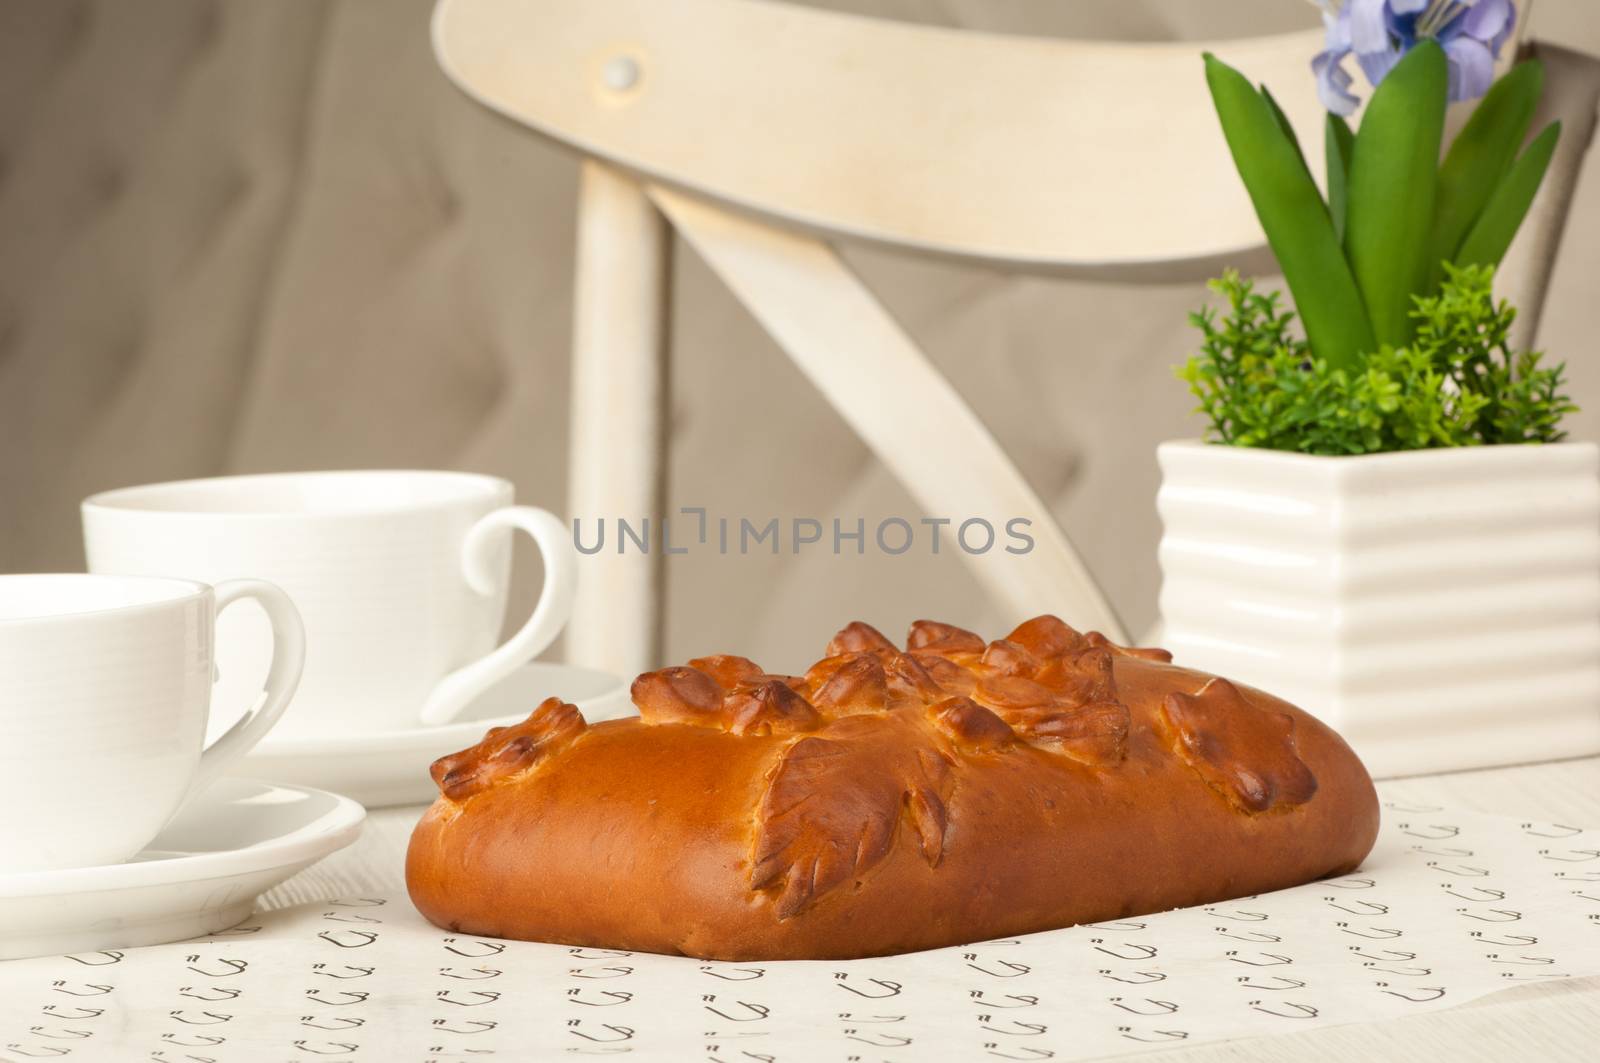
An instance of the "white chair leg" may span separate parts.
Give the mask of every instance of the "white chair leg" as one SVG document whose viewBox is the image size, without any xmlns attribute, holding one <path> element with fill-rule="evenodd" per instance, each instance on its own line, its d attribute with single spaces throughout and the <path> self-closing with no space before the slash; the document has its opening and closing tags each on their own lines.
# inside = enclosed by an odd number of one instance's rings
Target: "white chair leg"
<svg viewBox="0 0 1600 1063">
<path fill-rule="evenodd" d="M 662 574 L 659 542 L 664 473 L 669 235 L 665 221 L 636 180 L 591 159 L 583 164 L 578 211 L 569 473 L 569 516 L 580 522 L 579 548 L 592 549 L 603 526 L 606 540 L 598 552 L 581 554 L 576 602 L 566 634 L 566 655 L 569 662 L 617 673 L 625 680 L 656 666 L 659 653 Z M 638 532 L 648 520 L 648 553 L 629 543 L 626 552 L 619 552 L 619 520 Z"/>
<path fill-rule="evenodd" d="M 681 233 L 932 517 L 981 517 L 999 523 L 999 541 L 985 553 L 961 552 L 985 588 L 1018 618 L 1050 611 L 1078 626 L 1098 629 L 1117 642 L 1127 639 L 1122 626 L 1060 527 L 976 415 L 830 246 L 812 237 L 771 227 L 652 184 L 648 193 Z M 1025 518 L 1035 546 L 1023 555 L 1005 552 L 1004 523 L 1013 518 Z"/>
</svg>

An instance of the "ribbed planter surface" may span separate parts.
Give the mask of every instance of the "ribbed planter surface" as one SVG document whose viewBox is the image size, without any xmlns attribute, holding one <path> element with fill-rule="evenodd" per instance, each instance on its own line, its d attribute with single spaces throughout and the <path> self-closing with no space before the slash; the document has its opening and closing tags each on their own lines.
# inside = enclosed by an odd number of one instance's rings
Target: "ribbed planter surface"
<svg viewBox="0 0 1600 1063">
<path fill-rule="evenodd" d="M 1600 449 L 1590 443 L 1462 448 L 1352 457 L 1323 457 L 1175 441 L 1159 447 L 1163 642 L 1178 661 L 1271 691 L 1317 714 L 1344 734 L 1375 775 L 1390 776 L 1600 753 Z"/>
</svg>

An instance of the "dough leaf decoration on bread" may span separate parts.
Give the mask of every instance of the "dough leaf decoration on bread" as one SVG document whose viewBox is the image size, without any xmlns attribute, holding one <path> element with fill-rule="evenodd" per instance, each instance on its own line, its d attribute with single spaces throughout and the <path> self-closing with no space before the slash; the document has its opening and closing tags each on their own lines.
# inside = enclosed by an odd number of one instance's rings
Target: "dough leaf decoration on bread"
<svg viewBox="0 0 1600 1063">
<path fill-rule="evenodd" d="M 1056 617 L 1046 614 L 1027 621 L 1020 625 L 1007 637 L 1007 641 L 1020 645 L 1041 656 L 1054 657 L 1081 652 L 1085 650 L 1106 649 L 1119 656 L 1127 656 L 1170 664 L 1172 654 L 1164 649 L 1123 647 L 1112 643 L 1099 632 L 1080 633 Z"/>
<path fill-rule="evenodd" d="M 788 919 L 805 910 L 821 896 L 871 869 L 889 854 L 902 818 L 910 825 L 922 856 L 935 867 L 943 855 L 947 817 L 945 801 L 951 766 L 938 754 L 918 720 L 897 718 L 894 726 L 862 715 L 845 716 L 817 734 L 801 737 L 783 752 L 757 810 L 749 888 L 773 891 L 777 918 Z"/>
<path fill-rule="evenodd" d="M 1297 753 L 1292 716 L 1256 706 L 1238 688 L 1225 679 L 1212 678 L 1196 694 L 1172 693 L 1165 698 L 1161 713 L 1178 753 L 1205 781 L 1237 807 L 1250 813 L 1261 813 L 1278 806 L 1292 806 L 1308 802 L 1317 791 L 1317 779 Z"/>
<path fill-rule="evenodd" d="M 973 678 L 948 683 L 949 692 L 967 695 L 1002 718 L 1018 735 L 1035 745 L 1094 766 L 1112 765 L 1124 759 L 1131 717 L 1116 693 L 1112 662 L 1113 655 L 1134 653 L 1111 643 L 1097 633 L 1082 635 L 1055 617 L 1045 616 L 1026 622 L 1004 638 L 985 644 L 976 634 L 925 621 L 914 624 L 908 643 L 923 654 L 935 653 Z M 1154 651 L 1156 660 L 1171 659 L 1164 651 Z M 954 680 L 948 667 L 934 672 Z"/>
<path fill-rule="evenodd" d="M 893 656 L 899 652 L 894 643 L 870 625 L 860 621 L 853 621 L 840 630 L 830 641 L 826 649 L 826 656 L 831 657 L 853 652 L 869 652 Z"/>
<path fill-rule="evenodd" d="M 1008 724 L 996 714 L 967 697 L 951 697 L 929 708 L 931 718 L 938 729 L 957 749 L 969 754 L 1009 749 L 1017 740 L 1017 736 Z"/>
<path fill-rule="evenodd" d="M 632 698 L 646 724 L 676 723 L 716 728 L 738 735 L 790 734 L 814 730 L 824 722 L 813 707 L 794 687 L 798 681 L 790 677 L 768 675 L 743 657 L 722 656 L 696 659 L 686 666 L 675 666 L 640 675 L 631 686 Z"/>
<path fill-rule="evenodd" d="M 890 695 L 888 676 L 883 660 L 873 652 L 858 652 L 826 657 L 807 672 L 805 680 L 811 687 L 811 703 L 827 715 L 836 717 L 856 714 L 881 712 L 888 708 Z"/>
<path fill-rule="evenodd" d="M 949 624 L 933 621 L 919 620 L 912 623 L 907 639 L 907 649 L 948 656 L 963 654 L 983 653 L 986 647 L 983 639 L 974 633 Z"/>
<path fill-rule="evenodd" d="M 512 726 L 491 728 L 477 745 L 438 760 L 431 765 L 429 773 L 445 798 L 462 800 L 485 789 L 501 779 L 522 773 L 559 753 L 586 729 L 586 723 L 576 706 L 550 697 L 539 705 L 527 720 Z"/>
</svg>

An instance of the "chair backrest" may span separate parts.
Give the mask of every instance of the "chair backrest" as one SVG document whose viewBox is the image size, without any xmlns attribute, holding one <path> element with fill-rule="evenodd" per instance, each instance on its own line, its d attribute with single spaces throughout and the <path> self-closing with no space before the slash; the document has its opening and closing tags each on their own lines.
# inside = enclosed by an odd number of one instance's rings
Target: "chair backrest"
<svg viewBox="0 0 1600 1063">
<path fill-rule="evenodd" d="M 656 180 L 794 225 L 925 252 L 945 253 L 1038 271 L 1165 280 L 1204 273 L 1263 244 L 1258 223 L 1234 173 L 1205 88 L 1199 54 L 1204 46 L 1274 87 L 1317 168 L 1321 168 L 1321 114 L 1308 65 L 1320 42 L 1320 30 L 1208 44 L 1092 42 L 971 32 L 856 16 L 761 0 L 441 0 L 434 22 L 435 51 L 445 72 L 477 101 L 579 150 Z"/>
<path fill-rule="evenodd" d="M 1273 269 L 1257 220 L 1232 167 L 1203 83 L 1198 54 L 1208 48 L 1276 91 L 1315 172 L 1322 171 L 1323 115 L 1307 66 L 1321 43 L 1321 29 L 1217 42 L 1126 43 L 1015 36 L 948 29 L 838 13 L 767 0 L 439 0 L 433 27 L 436 54 L 446 74 L 477 101 L 582 152 L 667 184 L 788 224 L 824 233 L 1028 270 L 1112 280 L 1177 281 L 1215 274 L 1224 264 L 1257 271 Z M 1524 310 L 1516 338 L 1531 343 L 1559 239 L 1594 126 L 1600 91 L 1600 60 L 1554 46 L 1536 45 L 1549 70 L 1542 119 L 1561 117 L 1568 128 L 1552 174 L 1502 272 L 1501 289 Z M 1502 52 L 1502 69 L 1520 42 Z"/>
</svg>

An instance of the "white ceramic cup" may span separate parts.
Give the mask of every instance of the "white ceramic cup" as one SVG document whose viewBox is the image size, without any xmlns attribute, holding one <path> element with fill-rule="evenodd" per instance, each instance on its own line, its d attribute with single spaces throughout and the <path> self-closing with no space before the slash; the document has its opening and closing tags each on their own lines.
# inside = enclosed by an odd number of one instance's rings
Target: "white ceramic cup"
<svg viewBox="0 0 1600 1063">
<path fill-rule="evenodd" d="M 75 574 L 0 575 L 0 872 L 51 870 L 125 862 L 153 839 L 185 803 L 258 742 L 281 716 L 301 676 L 305 638 L 295 606 L 278 587 L 256 580 L 231 580 L 213 587 L 187 580 Z M 248 701 L 253 707 L 208 748 L 203 748 L 212 692 L 214 622 L 218 613 L 242 598 L 258 601 L 271 625 L 270 666 Z"/>
<path fill-rule="evenodd" d="M 304 620 L 308 641 L 305 675 L 278 733 L 298 737 L 397 730 L 447 722 L 473 699 L 546 649 L 570 616 L 576 576 L 575 552 L 565 523 L 546 510 L 513 505 L 514 487 L 506 480 L 465 472 L 393 470 L 266 474 L 169 483 L 115 490 L 90 497 L 82 508 L 88 564 L 91 572 L 176 575 L 210 582 L 248 574 L 276 582 L 293 598 Z M 513 528 L 529 532 L 543 556 L 544 584 L 538 604 L 519 630 L 496 648 L 507 603 Z M 225 618 L 218 632 L 219 699 L 226 699 L 230 686 L 254 681 L 265 669 L 255 617 L 242 610 Z"/>
</svg>

